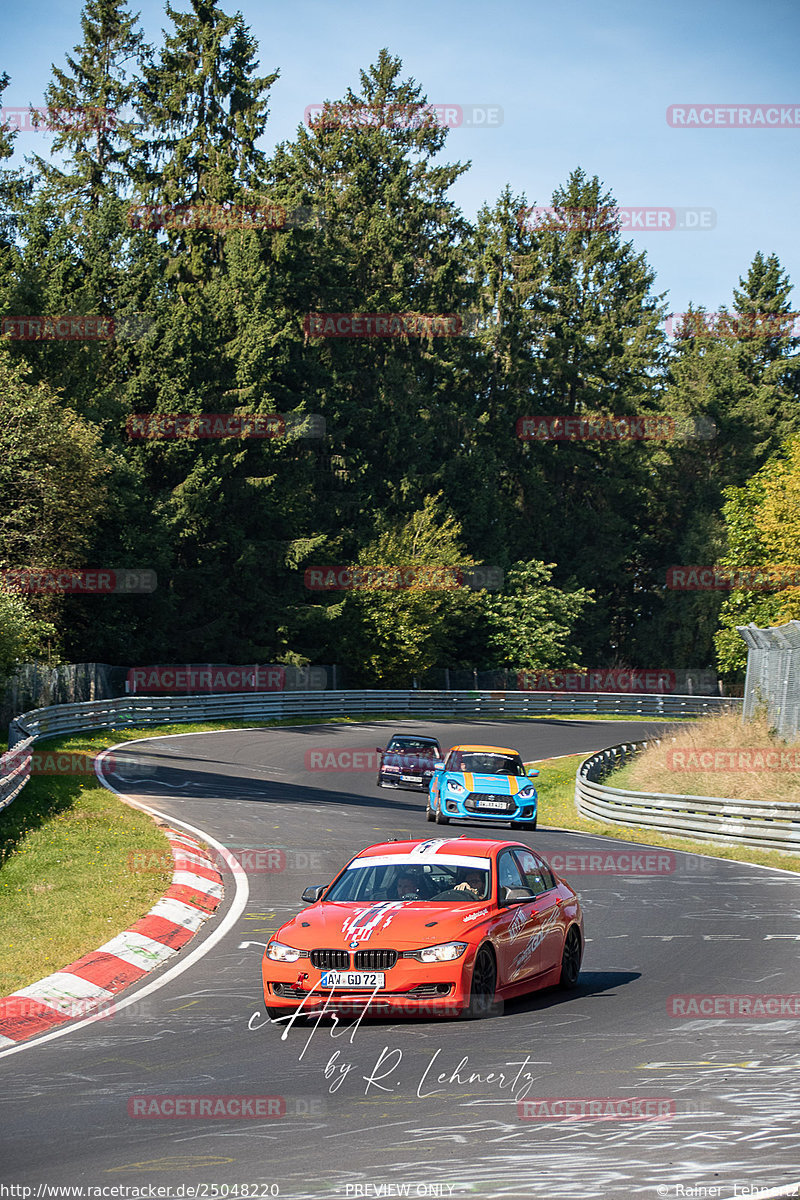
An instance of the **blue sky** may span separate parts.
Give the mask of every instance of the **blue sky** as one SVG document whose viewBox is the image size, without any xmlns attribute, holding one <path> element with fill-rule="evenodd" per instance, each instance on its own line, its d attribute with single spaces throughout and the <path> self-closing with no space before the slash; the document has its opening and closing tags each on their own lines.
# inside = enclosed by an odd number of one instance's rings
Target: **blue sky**
<svg viewBox="0 0 800 1200">
<path fill-rule="evenodd" d="M 431 103 L 500 106 L 503 123 L 491 128 L 452 129 L 444 158 L 473 164 L 453 189 L 452 197 L 471 218 L 483 202 L 493 203 L 507 182 L 531 204 L 545 205 L 574 166 L 599 176 L 621 206 L 711 208 L 715 214 L 714 229 L 642 231 L 631 235 L 636 248 L 645 251 L 673 311 L 683 311 L 690 301 L 714 310 L 731 301 L 732 290 L 758 250 L 776 253 L 795 286 L 793 305 L 800 310 L 800 155 L 800 126 L 772 129 L 670 128 L 665 117 L 669 104 L 800 104 L 800 74 L 797 69 L 800 8 L 796 0 L 763 0 L 759 3 L 677 0 L 662 4 L 614 0 L 496 0 L 491 4 L 432 0 L 309 0 L 287 5 L 268 0 L 228 0 L 225 11 L 240 10 L 261 48 L 261 70 L 279 69 L 264 148 L 293 137 L 307 105 L 341 98 L 349 85 L 358 92 L 359 71 L 375 61 L 382 46 L 403 60 L 404 74 L 419 82 Z M 79 0 L 40 0 L 34 5 L 11 5 L 3 14 L 4 50 L 0 65 L 12 78 L 2 102 L 9 107 L 40 103 L 52 69 L 81 38 Z M 130 5 L 139 12 L 147 41 L 159 43 L 167 20 L 161 0 Z M 43 150 L 51 135 L 31 132 L 17 138 L 18 154 Z"/>
</svg>

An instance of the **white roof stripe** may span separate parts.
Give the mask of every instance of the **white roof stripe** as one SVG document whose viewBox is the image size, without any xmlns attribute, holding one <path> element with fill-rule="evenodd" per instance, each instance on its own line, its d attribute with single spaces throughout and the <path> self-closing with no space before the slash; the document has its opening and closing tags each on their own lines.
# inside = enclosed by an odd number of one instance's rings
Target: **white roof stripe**
<svg viewBox="0 0 800 1200">
<path fill-rule="evenodd" d="M 349 864 L 348 869 L 364 868 L 373 865 L 390 865 L 405 864 L 409 866 L 413 866 L 427 863 L 432 864 L 436 863 L 454 866 L 466 866 L 487 869 L 491 866 L 491 858 L 483 857 L 438 853 L 430 856 L 411 856 L 407 854 L 390 854 L 378 856 L 366 856 L 357 858 Z"/>
</svg>

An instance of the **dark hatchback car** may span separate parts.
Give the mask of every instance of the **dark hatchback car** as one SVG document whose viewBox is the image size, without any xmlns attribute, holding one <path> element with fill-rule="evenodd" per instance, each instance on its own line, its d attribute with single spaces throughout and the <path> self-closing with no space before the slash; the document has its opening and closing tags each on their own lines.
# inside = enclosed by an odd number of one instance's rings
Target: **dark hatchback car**
<svg viewBox="0 0 800 1200">
<path fill-rule="evenodd" d="M 427 791 L 434 767 L 442 762 L 443 756 L 440 745 L 436 739 L 422 736 L 402 735 L 392 735 L 386 748 L 377 747 L 381 757 L 378 770 L 377 785 L 381 787 L 392 787 Z"/>
</svg>

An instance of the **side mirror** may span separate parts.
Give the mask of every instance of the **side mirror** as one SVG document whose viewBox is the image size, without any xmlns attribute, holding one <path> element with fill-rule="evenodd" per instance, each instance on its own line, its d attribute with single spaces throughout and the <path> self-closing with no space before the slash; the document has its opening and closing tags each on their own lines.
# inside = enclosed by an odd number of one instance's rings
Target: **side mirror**
<svg viewBox="0 0 800 1200">
<path fill-rule="evenodd" d="M 376 747 L 376 751 L 380 754 L 384 754 L 384 748 L 380 747 Z"/>
<path fill-rule="evenodd" d="M 435 774 L 444 770 L 444 762 L 440 761 L 433 764 L 433 770 Z"/>
<path fill-rule="evenodd" d="M 534 893 L 528 887 L 512 887 L 504 889 L 504 894 L 499 903 L 509 905 L 507 904 L 526 902 L 535 899 Z"/>
<path fill-rule="evenodd" d="M 325 885 L 311 885 L 304 890 L 301 898 L 304 903 L 314 903 L 319 900 L 326 889 Z"/>
<path fill-rule="evenodd" d="M 532 767 L 528 767 L 526 770 L 527 777 L 534 778 L 540 775 L 539 769 Z"/>
</svg>

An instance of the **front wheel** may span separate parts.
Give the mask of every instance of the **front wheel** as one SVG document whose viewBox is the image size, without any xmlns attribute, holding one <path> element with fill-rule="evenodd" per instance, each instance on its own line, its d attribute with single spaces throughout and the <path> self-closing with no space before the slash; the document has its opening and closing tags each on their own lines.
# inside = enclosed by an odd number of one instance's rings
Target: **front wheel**
<svg viewBox="0 0 800 1200">
<path fill-rule="evenodd" d="M 427 802 L 425 815 L 428 822 L 433 822 L 435 819 L 435 815 L 431 807 L 429 798 Z"/>
<path fill-rule="evenodd" d="M 571 989 L 575 987 L 579 977 L 582 955 L 581 937 L 577 927 L 573 926 L 569 929 L 566 937 L 562 957 L 562 963 L 559 986 L 565 989 Z"/>
<path fill-rule="evenodd" d="M 444 816 L 441 810 L 441 800 L 440 802 L 440 807 L 436 810 L 435 815 L 435 820 L 437 824 L 444 825 L 449 825 L 449 818 Z"/>
<path fill-rule="evenodd" d="M 497 1014 L 498 1006 L 495 996 L 497 980 L 497 973 L 496 964 L 493 953 L 485 947 L 479 951 L 474 964 L 472 979 L 469 1005 L 466 1014 L 470 1019 L 480 1019 Z"/>
</svg>

